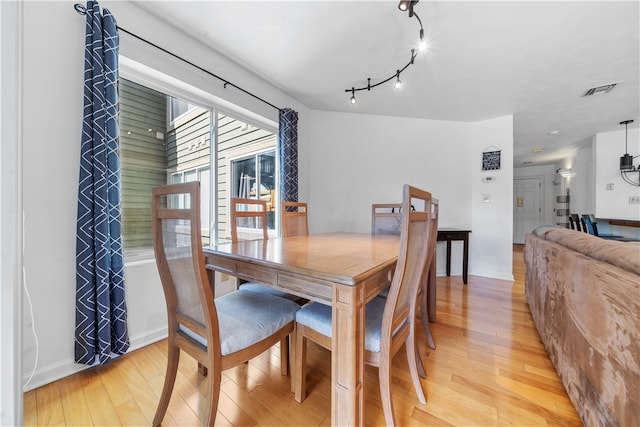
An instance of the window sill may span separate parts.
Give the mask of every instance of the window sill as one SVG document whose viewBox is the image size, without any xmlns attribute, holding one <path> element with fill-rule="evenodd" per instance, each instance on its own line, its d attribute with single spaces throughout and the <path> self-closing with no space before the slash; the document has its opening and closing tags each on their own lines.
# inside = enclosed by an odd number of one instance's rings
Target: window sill
<svg viewBox="0 0 640 427">
<path fill-rule="evenodd" d="M 155 263 L 155 256 L 152 248 L 139 248 L 141 249 L 131 250 L 125 251 L 124 255 L 125 267 L 140 265 L 151 263 Z"/>
</svg>

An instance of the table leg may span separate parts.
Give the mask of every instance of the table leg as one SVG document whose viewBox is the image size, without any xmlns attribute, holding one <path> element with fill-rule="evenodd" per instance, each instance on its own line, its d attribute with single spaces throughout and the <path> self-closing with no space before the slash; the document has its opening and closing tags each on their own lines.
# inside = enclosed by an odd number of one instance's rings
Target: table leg
<svg viewBox="0 0 640 427">
<path fill-rule="evenodd" d="M 466 284 L 468 283 L 468 233 L 464 233 L 463 246 L 463 283 Z"/>
<path fill-rule="evenodd" d="M 332 313 L 333 319 L 332 360 L 332 414 L 331 425 L 338 426 L 362 426 L 364 422 L 364 324 L 364 292 L 362 286 L 338 286 L 334 286 L 333 295 Z"/>
<path fill-rule="evenodd" d="M 451 240 L 447 237 L 446 244 L 446 275 L 449 277 L 451 273 Z"/>
</svg>

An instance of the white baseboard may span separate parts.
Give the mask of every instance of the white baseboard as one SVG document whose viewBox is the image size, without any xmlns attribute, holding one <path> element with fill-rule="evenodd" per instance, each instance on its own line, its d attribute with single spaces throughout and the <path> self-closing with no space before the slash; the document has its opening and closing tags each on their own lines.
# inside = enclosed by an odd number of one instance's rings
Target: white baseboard
<svg viewBox="0 0 640 427">
<path fill-rule="evenodd" d="M 72 359 L 66 361 L 37 368 L 35 374 L 27 386 L 23 388 L 23 392 L 27 392 L 42 386 L 82 371 L 92 366 L 75 363 Z M 154 343 L 167 337 L 167 328 L 163 327 L 136 337 L 130 337 L 130 346 L 128 352 L 130 352 Z M 30 374 L 30 372 L 23 375 L 23 384 L 26 382 Z"/>
</svg>

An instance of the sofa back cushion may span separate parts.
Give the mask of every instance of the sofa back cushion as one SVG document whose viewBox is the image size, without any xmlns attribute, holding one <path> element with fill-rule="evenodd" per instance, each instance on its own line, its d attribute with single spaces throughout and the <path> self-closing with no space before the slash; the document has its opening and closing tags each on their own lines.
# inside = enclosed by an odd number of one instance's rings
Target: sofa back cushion
<svg viewBox="0 0 640 427">
<path fill-rule="evenodd" d="M 588 256 L 611 264 L 633 273 L 640 274 L 640 242 L 623 242 L 604 239 L 585 233 L 563 228 L 552 228 L 542 233 L 542 237 L 549 241 L 555 242 L 561 245 Z"/>
</svg>

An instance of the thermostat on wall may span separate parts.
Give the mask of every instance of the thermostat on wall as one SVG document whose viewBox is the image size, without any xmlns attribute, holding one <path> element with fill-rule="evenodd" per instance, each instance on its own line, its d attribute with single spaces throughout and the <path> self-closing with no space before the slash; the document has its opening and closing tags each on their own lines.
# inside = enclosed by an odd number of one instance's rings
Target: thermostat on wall
<svg viewBox="0 0 640 427">
<path fill-rule="evenodd" d="M 484 176 L 483 178 L 482 176 L 482 181 L 486 183 L 491 183 L 495 182 L 495 177 L 493 176 Z"/>
</svg>

